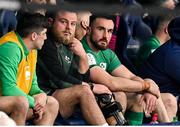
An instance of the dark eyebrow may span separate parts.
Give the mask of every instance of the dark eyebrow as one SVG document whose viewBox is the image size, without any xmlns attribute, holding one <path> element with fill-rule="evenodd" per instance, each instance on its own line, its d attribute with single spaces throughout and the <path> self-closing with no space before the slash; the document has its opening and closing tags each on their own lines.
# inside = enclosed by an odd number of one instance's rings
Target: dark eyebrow
<svg viewBox="0 0 180 127">
<path fill-rule="evenodd" d="M 101 26 L 97 26 L 97 28 L 106 29 L 105 27 Z M 113 29 L 108 29 L 108 31 L 113 31 Z"/>
<path fill-rule="evenodd" d="M 67 19 L 63 18 L 58 18 L 58 20 L 64 20 L 69 21 Z"/>
<path fill-rule="evenodd" d="M 113 29 L 108 29 L 108 31 L 113 31 Z"/>
<path fill-rule="evenodd" d="M 106 29 L 105 27 L 101 26 L 97 26 L 97 28 Z"/>
</svg>

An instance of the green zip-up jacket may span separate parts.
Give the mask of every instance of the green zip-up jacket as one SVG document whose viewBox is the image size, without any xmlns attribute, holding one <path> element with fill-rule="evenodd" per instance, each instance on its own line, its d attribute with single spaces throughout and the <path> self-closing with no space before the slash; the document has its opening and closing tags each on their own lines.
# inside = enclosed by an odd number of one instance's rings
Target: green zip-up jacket
<svg viewBox="0 0 180 127">
<path fill-rule="evenodd" d="M 29 103 L 29 107 L 33 109 L 35 101 L 32 96 L 39 93 L 40 93 L 44 92 L 38 87 L 36 73 L 35 74 L 36 55 L 37 55 L 35 50 L 31 51 L 28 51 L 28 50 L 20 36 L 14 32 L 11 32 L 0 38 L 0 86 L 1 90 L 0 93 L 4 96 L 24 96 L 28 99 Z M 22 61 L 25 64 L 21 66 Z"/>
</svg>

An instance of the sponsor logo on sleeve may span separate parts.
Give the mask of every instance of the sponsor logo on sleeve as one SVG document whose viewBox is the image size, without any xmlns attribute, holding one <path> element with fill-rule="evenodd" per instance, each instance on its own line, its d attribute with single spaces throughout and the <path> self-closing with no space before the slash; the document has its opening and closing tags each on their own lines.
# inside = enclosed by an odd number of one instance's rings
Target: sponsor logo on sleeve
<svg viewBox="0 0 180 127">
<path fill-rule="evenodd" d="M 94 56 L 92 55 L 94 54 L 88 53 L 87 54 L 88 60 L 88 64 L 91 65 L 96 65 L 96 60 Z"/>
</svg>

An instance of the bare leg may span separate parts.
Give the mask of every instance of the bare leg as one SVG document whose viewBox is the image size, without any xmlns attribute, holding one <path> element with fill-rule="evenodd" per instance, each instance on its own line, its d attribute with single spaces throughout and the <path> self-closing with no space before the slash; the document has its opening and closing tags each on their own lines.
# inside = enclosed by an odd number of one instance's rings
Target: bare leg
<svg viewBox="0 0 180 127">
<path fill-rule="evenodd" d="M 126 93 L 127 97 L 127 110 L 129 110 L 135 112 L 143 112 L 143 109 L 142 104 L 141 106 L 139 102 L 141 95 L 142 94 L 132 93 Z"/>
<path fill-rule="evenodd" d="M 113 92 L 115 96 L 115 100 L 120 103 L 123 109 L 122 113 L 123 111 L 123 114 L 126 110 L 127 104 L 127 98 L 125 93 L 123 92 Z"/>
<path fill-rule="evenodd" d="M 175 117 L 177 112 L 177 102 L 176 97 L 169 93 L 161 93 L 161 97 L 167 111 L 168 117 L 169 115 L 170 122 L 173 121 L 173 117 Z"/>
<path fill-rule="evenodd" d="M 156 112 L 158 113 L 158 120 L 163 123 L 164 122 L 170 122 L 167 112 L 166 108 L 165 107 L 163 102 L 162 101 L 161 97 L 159 97 L 157 103 L 157 105 L 155 111 Z"/>
<path fill-rule="evenodd" d="M 105 119 L 97 103 L 96 102 L 95 98 L 92 92 L 89 88 L 90 87 L 79 85 L 74 86 L 69 88 L 67 88 L 60 90 L 56 90 L 53 95 L 58 101 L 59 103 L 59 107 L 60 113 L 62 117 L 66 118 L 72 115 L 73 111 L 74 111 L 75 105 L 79 104 L 80 106 L 84 117 L 89 124 L 96 125 L 102 125 L 106 123 Z"/>
<path fill-rule="evenodd" d="M 9 116 L 15 121 L 17 125 L 25 125 L 26 116 L 28 111 L 29 106 L 28 102 L 26 98 L 21 96 L 1 96 L 0 99 L 0 110 L 6 112 L 6 113 L 11 115 Z"/>
<path fill-rule="evenodd" d="M 57 101 L 54 97 L 48 96 L 47 106 L 46 104 L 42 119 L 38 121 L 34 121 L 35 124 L 38 125 L 47 125 L 45 126 L 49 125 L 53 126 L 55 119 L 56 118 L 58 113 L 59 105 Z"/>
</svg>

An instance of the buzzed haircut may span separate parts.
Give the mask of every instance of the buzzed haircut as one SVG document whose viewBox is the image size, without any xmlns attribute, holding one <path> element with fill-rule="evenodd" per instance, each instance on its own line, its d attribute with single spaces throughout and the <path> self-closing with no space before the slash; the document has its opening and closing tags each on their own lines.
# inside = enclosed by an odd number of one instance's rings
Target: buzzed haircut
<svg viewBox="0 0 180 127">
<path fill-rule="evenodd" d="M 38 13 L 24 13 L 19 19 L 17 25 L 16 31 L 22 38 L 26 37 L 33 32 L 39 33 L 39 32 L 43 30 L 43 29 L 48 27 L 48 21 L 46 17 Z"/>
<path fill-rule="evenodd" d="M 156 21 L 156 25 L 154 29 L 155 33 L 156 32 L 160 30 L 160 31 L 163 30 L 164 26 L 164 23 L 166 23 L 166 24 L 170 22 L 173 18 L 174 17 L 171 13 L 169 14 L 162 14 L 159 16 L 158 17 Z"/>
</svg>

